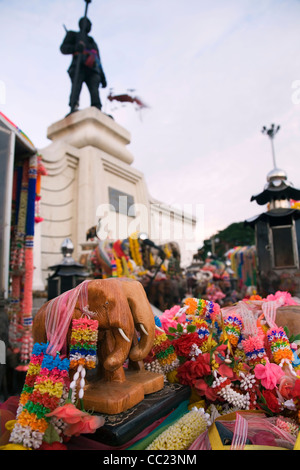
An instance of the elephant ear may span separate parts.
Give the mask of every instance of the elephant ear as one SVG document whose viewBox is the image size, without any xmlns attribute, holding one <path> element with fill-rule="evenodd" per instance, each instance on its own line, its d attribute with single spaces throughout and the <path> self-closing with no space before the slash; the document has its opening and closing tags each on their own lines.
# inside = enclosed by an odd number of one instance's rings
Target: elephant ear
<svg viewBox="0 0 300 470">
<path fill-rule="evenodd" d="M 46 312 L 47 306 L 50 302 L 47 302 L 39 309 L 34 318 L 32 329 L 33 342 L 36 343 L 46 343 L 47 341 L 47 337 L 45 323 Z"/>
<path fill-rule="evenodd" d="M 153 346 L 153 343 L 155 335 L 155 324 L 153 312 L 143 287 L 141 283 L 137 281 L 123 279 L 121 282 L 122 287 L 127 299 L 132 315 L 136 329 L 140 334 L 140 339 L 137 345 L 132 348 L 129 355 L 130 359 L 135 362 L 141 360 L 147 356 Z"/>
</svg>

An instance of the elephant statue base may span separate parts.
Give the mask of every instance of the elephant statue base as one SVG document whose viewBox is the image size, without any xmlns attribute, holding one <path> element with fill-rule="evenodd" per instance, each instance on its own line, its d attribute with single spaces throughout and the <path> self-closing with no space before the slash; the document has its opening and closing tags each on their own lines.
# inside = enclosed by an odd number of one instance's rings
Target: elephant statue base
<svg viewBox="0 0 300 470">
<path fill-rule="evenodd" d="M 155 373 L 147 371 L 127 371 L 125 375 L 124 381 L 120 382 L 113 381 L 109 382 L 104 379 L 97 380 L 88 382 L 85 389 L 83 400 L 84 408 L 88 410 L 92 410 L 96 412 L 112 415 L 121 413 L 133 407 L 142 401 L 147 394 L 153 393 L 162 389 L 164 385 L 164 379 L 162 374 Z"/>
<path fill-rule="evenodd" d="M 98 322 L 96 362 L 96 367 L 93 374 L 87 373 L 82 401 L 85 409 L 107 414 L 118 414 L 131 408 L 143 400 L 145 395 L 161 390 L 164 386 L 164 375 L 144 370 L 143 360 L 148 354 L 152 348 L 155 334 L 155 322 L 152 310 L 143 287 L 140 282 L 129 279 L 109 278 L 110 279 L 85 281 L 74 289 L 46 303 L 36 314 L 33 325 L 33 337 L 35 342 L 45 342 L 54 337 L 62 338 L 60 344 L 64 344 L 59 349 L 68 356 L 70 352 L 72 320 L 81 318 L 85 313 Z M 71 381 L 76 372 L 74 369 L 70 374 Z"/>
</svg>

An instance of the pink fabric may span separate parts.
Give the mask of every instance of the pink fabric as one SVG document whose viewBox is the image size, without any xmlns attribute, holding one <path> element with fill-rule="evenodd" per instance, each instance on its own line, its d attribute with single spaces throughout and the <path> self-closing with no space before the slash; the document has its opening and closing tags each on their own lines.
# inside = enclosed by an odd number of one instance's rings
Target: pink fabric
<svg viewBox="0 0 300 470">
<path fill-rule="evenodd" d="M 80 307 L 82 308 L 88 304 L 88 292 L 87 285 L 90 281 L 84 281 L 75 288 L 64 293 L 50 301 L 47 307 L 45 324 L 46 328 L 47 338 L 49 345 L 47 349 L 48 354 L 56 355 L 57 352 L 61 352 L 63 348 L 65 348 L 67 333 L 78 298 L 79 296 Z"/>
<path fill-rule="evenodd" d="M 246 419 L 242 417 L 239 413 L 236 413 L 236 418 L 233 437 L 231 445 L 231 450 L 243 450 L 245 446 L 247 440 L 248 428 L 248 423 Z"/>
<path fill-rule="evenodd" d="M 261 381 L 262 386 L 269 390 L 274 389 L 279 382 L 281 378 L 285 375 L 281 367 L 274 363 L 267 362 L 266 365 L 261 364 L 257 364 L 254 369 L 255 377 Z"/>
<path fill-rule="evenodd" d="M 188 450 L 212 450 L 210 440 L 209 441 L 208 429 L 201 434 L 196 439 L 189 448 Z"/>
</svg>

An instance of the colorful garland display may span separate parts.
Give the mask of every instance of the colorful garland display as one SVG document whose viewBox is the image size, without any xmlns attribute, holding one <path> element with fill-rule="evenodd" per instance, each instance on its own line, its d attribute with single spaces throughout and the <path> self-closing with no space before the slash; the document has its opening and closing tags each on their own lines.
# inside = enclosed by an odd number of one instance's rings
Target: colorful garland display
<svg viewBox="0 0 300 470">
<path fill-rule="evenodd" d="M 123 240 L 117 240 L 113 242 L 107 240 L 99 242 L 97 247 L 91 253 L 88 260 L 88 264 L 92 276 L 105 278 L 110 277 L 125 277 L 142 280 L 144 276 L 151 276 L 151 274 L 158 264 L 160 265 L 159 274 L 156 275 L 161 279 L 172 278 L 178 272 L 172 268 L 172 254 L 170 249 L 167 244 L 163 245 L 162 250 L 165 255 L 164 261 L 158 256 L 153 254 L 150 247 L 145 249 L 139 237 L 139 232 L 134 232 L 127 238 Z"/>
<path fill-rule="evenodd" d="M 53 299 L 47 304 L 45 325 L 48 342 L 34 345 L 27 371 L 25 382 L 20 398 L 15 423 L 11 431 L 10 440 L 12 446 L 21 446 L 26 449 L 52 448 L 52 443 L 57 448 L 62 448 L 64 436 L 70 436 L 93 432 L 100 426 L 104 424 L 105 418 L 92 416 L 83 409 L 83 403 L 82 399 L 84 394 L 86 369 L 94 368 L 96 363 L 96 347 L 98 335 L 98 321 L 91 318 L 95 314 L 88 309 L 88 281 L 84 281 L 72 290 L 68 291 Z M 82 314 L 80 318 L 71 320 L 77 301 Z M 72 327 L 69 357 L 66 357 L 67 349 L 67 337 L 70 324 Z M 76 391 L 78 379 L 80 390 L 76 399 Z M 76 374 L 72 372 L 77 368 Z"/>
<path fill-rule="evenodd" d="M 40 155 L 34 155 L 19 161 L 15 165 L 13 179 L 11 231 L 10 276 L 11 281 L 10 288 L 10 295 L 7 310 L 10 322 L 9 329 L 9 341 L 13 351 L 19 354 L 19 363 L 16 368 L 17 370 L 26 371 L 28 366 L 33 345 L 32 332 L 33 279 L 34 265 L 33 255 L 34 241 L 34 232 L 35 224 L 42 221 L 39 212 L 40 191 L 41 177 L 47 173 L 42 164 Z"/>
<path fill-rule="evenodd" d="M 161 332 L 157 337 L 163 340 L 157 350 L 157 343 L 151 352 L 151 362 L 160 361 L 166 351 L 175 351 L 178 366 L 165 376 L 168 381 L 191 387 L 191 403 L 198 401 L 213 421 L 218 416 L 239 410 L 261 412 L 270 417 L 276 416 L 276 430 L 279 435 L 284 428 L 288 434 L 287 444 L 295 443 L 300 424 L 300 388 L 299 359 L 296 353 L 296 344 L 300 339 L 300 335 L 289 338 L 289 333 L 286 327 L 277 327 L 275 323 L 274 308 L 277 308 L 273 298 L 240 301 L 234 306 L 222 309 L 202 299 L 189 298 L 185 299 L 182 306 L 176 306 L 160 315 L 160 324 L 165 333 L 165 337 Z M 173 441 L 173 433 L 171 427 L 168 433 L 162 435 L 153 442 L 150 449 L 185 449 L 186 439 L 181 439 L 178 428 L 177 440 Z M 284 304 L 285 293 L 275 295 L 279 301 L 278 305 Z M 199 444 L 191 444 L 190 448 L 194 449 Z M 195 442 L 202 442 L 198 434 Z M 145 361 L 147 366 L 149 362 L 149 356 Z"/>
<path fill-rule="evenodd" d="M 81 355 L 81 359 L 77 361 L 79 365 L 71 383 L 69 375 L 70 363 L 69 358 L 61 358 L 58 352 L 56 356 L 48 355 L 49 343 L 43 344 L 36 343 L 33 348 L 32 354 L 27 372 L 24 386 L 20 398 L 15 422 L 10 435 L 10 444 L 26 449 L 55 449 L 66 448 L 65 446 L 61 447 L 65 436 L 79 435 L 81 433 L 93 433 L 96 429 L 104 424 L 105 419 L 99 416 L 93 416 L 83 410 L 78 409 L 72 402 L 74 391 L 71 386 L 75 389 L 77 381 L 81 374 L 79 398 L 82 405 L 85 371 L 85 367 L 92 367 L 94 362 L 89 359 L 90 354 Z M 75 324 L 74 332 L 81 330 L 84 323 L 84 333 L 80 335 L 80 341 L 95 343 L 95 324 L 89 324 L 86 329 L 87 321 Z"/>
<path fill-rule="evenodd" d="M 196 450 L 212 448 L 211 435 L 216 420 L 227 423 L 225 427 L 233 432 L 232 447 L 239 441 L 239 431 L 243 431 L 243 442 L 237 446 L 242 449 L 248 440 L 253 444 L 261 443 L 266 439 L 265 446 L 284 448 L 297 448 L 300 424 L 300 380 L 297 344 L 300 340 L 300 335 L 290 336 L 286 327 L 278 327 L 275 323 L 276 318 L 273 314 L 274 300 L 260 299 L 241 301 L 232 307 L 221 309 L 211 305 L 210 318 L 206 316 L 206 304 L 190 297 L 181 305 L 176 306 L 155 317 L 156 332 L 152 350 L 144 361 L 145 369 L 164 374 L 165 381 L 190 387 L 190 398 L 188 407 L 173 418 L 171 412 L 168 426 L 161 425 L 161 429 L 147 436 L 145 450 Z M 82 433 L 93 432 L 104 423 L 104 418 L 90 415 L 80 408 L 84 391 L 86 369 L 94 366 L 94 353 L 97 340 L 97 323 L 92 317 L 94 313 L 79 305 L 83 316 L 72 321 L 70 356 L 66 358 L 58 353 L 49 354 L 51 344 L 35 344 L 28 369 L 15 423 L 11 435 L 10 445 L 28 449 L 43 449 L 53 445 L 62 447 L 65 438 Z M 81 288 L 82 298 L 86 300 L 87 280 Z M 73 305 L 80 294 L 76 291 L 70 298 Z M 79 383 L 80 388 L 76 402 L 75 390 Z M 272 434 L 265 436 L 266 429 Z M 54 315 L 59 314 L 54 307 Z M 266 302 L 271 302 L 267 309 Z"/>
</svg>

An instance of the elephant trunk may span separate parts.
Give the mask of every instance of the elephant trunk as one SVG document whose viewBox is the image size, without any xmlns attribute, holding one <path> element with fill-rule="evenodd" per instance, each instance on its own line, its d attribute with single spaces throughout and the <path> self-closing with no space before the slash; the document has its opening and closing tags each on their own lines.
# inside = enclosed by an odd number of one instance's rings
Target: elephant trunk
<svg viewBox="0 0 300 470">
<path fill-rule="evenodd" d="M 153 346 L 153 343 L 155 335 L 155 322 L 153 312 L 143 287 L 140 282 L 134 282 L 130 283 L 123 283 L 123 288 L 127 293 L 128 302 L 132 313 L 135 327 L 140 337 L 138 343 L 132 347 L 129 356 L 130 360 L 136 362 L 145 358 L 148 354 Z"/>
<path fill-rule="evenodd" d="M 122 328 L 118 327 L 107 331 L 104 358 L 103 365 L 104 369 L 110 371 L 114 371 L 123 365 L 127 358 L 128 357 L 131 345 L 131 341 L 126 334 Z"/>
<path fill-rule="evenodd" d="M 100 344 L 102 364 L 104 369 L 111 372 L 116 370 L 122 366 L 128 357 L 134 332 L 134 325 L 130 309 L 127 300 L 119 284 L 102 280 L 95 280 L 90 283 L 89 290 L 89 305 L 91 310 L 98 312 L 97 317 L 99 324 L 99 329 L 105 333 L 102 345 Z"/>
</svg>

